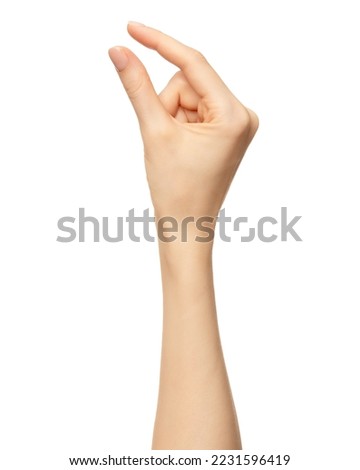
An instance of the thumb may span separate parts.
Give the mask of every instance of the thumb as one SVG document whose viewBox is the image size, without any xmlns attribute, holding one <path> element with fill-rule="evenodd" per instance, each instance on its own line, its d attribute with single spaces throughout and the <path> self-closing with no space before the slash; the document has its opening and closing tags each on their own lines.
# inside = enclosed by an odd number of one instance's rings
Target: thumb
<svg viewBox="0 0 360 470">
<path fill-rule="evenodd" d="M 138 118 L 141 127 L 152 125 L 159 120 L 162 122 L 169 117 L 158 96 L 155 91 L 149 76 L 142 62 L 127 48 L 117 46 L 109 49 L 109 55 L 118 73 L 124 87 L 131 101 Z"/>
</svg>

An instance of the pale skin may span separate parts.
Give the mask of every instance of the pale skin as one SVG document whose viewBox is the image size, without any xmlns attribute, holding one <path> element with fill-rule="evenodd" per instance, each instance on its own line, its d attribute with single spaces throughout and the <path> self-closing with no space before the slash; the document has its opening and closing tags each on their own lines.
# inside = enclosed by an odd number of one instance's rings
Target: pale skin
<svg viewBox="0 0 360 470">
<path fill-rule="evenodd" d="M 129 49 L 116 46 L 109 53 L 138 118 L 144 146 L 146 172 L 157 221 L 169 215 L 180 223 L 186 217 L 209 217 L 214 221 L 222 205 L 230 185 L 245 152 L 256 132 L 258 125 L 257 115 L 241 103 L 230 91 L 218 75 L 199 52 L 152 28 L 136 23 L 128 23 L 128 33 L 141 44 L 156 51 L 165 59 L 177 66 L 179 70 L 160 94 L 156 93 L 145 68 L 138 58 Z M 158 240 L 163 292 L 163 330 L 159 396 L 153 436 L 153 449 L 173 450 L 178 449 L 242 449 L 238 423 L 222 350 L 218 326 L 213 282 L 212 261 L 213 241 L 201 242 L 195 239 L 200 233 L 193 223 L 187 224 L 188 242 L 180 242 L 180 236 L 172 242 Z"/>
</svg>

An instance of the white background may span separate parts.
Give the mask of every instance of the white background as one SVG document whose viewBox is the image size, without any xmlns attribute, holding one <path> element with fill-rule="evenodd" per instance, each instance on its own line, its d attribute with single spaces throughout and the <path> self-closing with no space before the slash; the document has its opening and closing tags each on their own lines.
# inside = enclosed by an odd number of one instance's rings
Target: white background
<svg viewBox="0 0 360 470">
<path fill-rule="evenodd" d="M 290 1 L 286 0 L 180 1 L 34 1 L 2 2 L 0 7 L 1 231 L 1 332 L 0 467 L 4 469 L 65 469 L 69 456 L 144 455 L 149 451 L 157 394 L 161 330 L 161 292 L 156 243 L 138 243 L 68 243 L 56 243 L 58 218 L 67 215 L 77 217 L 78 207 L 85 207 L 88 216 L 125 216 L 132 207 L 138 213 L 150 205 L 142 158 L 142 146 L 135 117 L 107 54 L 108 47 L 118 44 L 130 47 L 142 58 L 159 92 L 176 69 L 132 40 L 126 33 L 127 20 L 137 20 L 158 28 L 201 50 L 239 99 L 258 113 L 262 124 L 242 164 L 224 205 L 229 216 L 244 215 L 255 221 L 264 214 L 278 217 L 281 206 L 288 206 L 290 216 L 303 215 L 296 227 L 304 242 L 242 244 L 235 233 L 231 244 L 217 240 L 214 259 L 218 310 L 225 355 L 246 451 L 290 453 L 296 469 L 332 469 L 355 468 L 359 433 L 358 380 L 359 248 L 358 184 L 359 172 L 359 31 L 356 1 Z"/>
</svg>

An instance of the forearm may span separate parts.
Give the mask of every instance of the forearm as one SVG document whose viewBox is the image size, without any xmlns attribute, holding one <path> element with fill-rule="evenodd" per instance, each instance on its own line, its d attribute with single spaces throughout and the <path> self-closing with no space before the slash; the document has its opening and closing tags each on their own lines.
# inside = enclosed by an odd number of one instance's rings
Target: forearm
<svg viewBox="0 0 360 470">
<path fill-rule="evenodd" d="M 158 407 L 154 432 L 153 449 L 240 449 L 241 445 L 237 421 L 224 361 L 217 322 L 212 271 L 212 252 L 210 243 L 190 242 L 186 243 L 160 243 L 160 250 L 164 303 L 163 334 L 160 386 Z"/>
</svg>

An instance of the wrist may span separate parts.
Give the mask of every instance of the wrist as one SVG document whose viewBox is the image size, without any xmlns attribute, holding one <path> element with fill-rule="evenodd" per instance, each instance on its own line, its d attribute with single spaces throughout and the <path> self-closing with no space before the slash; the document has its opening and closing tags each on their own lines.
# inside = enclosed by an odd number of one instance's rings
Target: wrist
<svg viewBox="0 0 360 470">
<path fill-rule="evenodd" d="M 163 276 L 168 280 L 173 280 L 177 283 L 187 283 L 192 279 L 200 279 L 206 277 L 212 273 L 212 254 L 213 242 L 202 243 L 195 241 L 191 241 L 185 242 L 177 241 L 165 243 L 159 240 L 159 249 L 161 268 Z"/>
<path fill-rule="evenodd" d="M 176 277 L 176 279 L 181 279 L 187 277 L 194 272 L 201 276 L 211 270 L 212 250 L 213 246 L 214 230 L 216 218 L 212 217 L 201 217 L 197 218 L 188 216 L 183 218 L 179 217 L 161 217 L 157 216 L 156 221 L 158 237 L 160 258 L 162 271 L 167 275 Z"/>
</svg>

